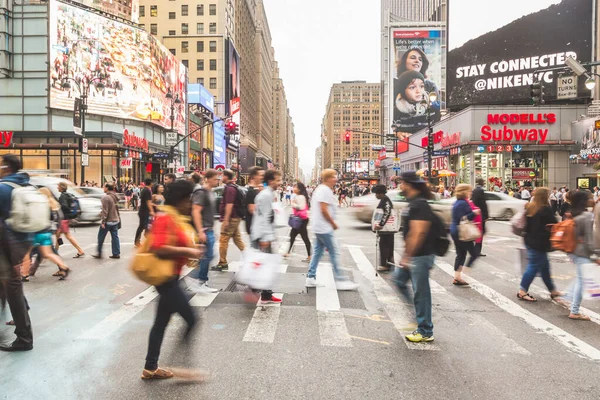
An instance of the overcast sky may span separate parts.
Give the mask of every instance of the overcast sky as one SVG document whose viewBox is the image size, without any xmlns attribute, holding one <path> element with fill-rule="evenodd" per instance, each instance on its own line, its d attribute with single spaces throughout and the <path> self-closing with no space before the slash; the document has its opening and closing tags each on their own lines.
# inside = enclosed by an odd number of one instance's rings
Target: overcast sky
<svg viewBox="0 0 600 400">
<path fill-rule="evenodd" d="M 494 31 L 521 17 L 547 8 L 551 5 L 560 3 L 562 0 L 503 0 L 500 2 L 492 2 L 480 0 L 451 0 L 450 4 L 449 13 L 450 32 L 449 35 L 449 50 L 456 48 L 461 46 L 469 40 L 476 38 L 488 32 Z M 476 18 L 473 16 L 484 16 L 489 14 L 490 18 Z"/>
<path fill-rule="evenodd" d="M 344 80 L 362 80 L 375 83 L 380 82 L 380 0 L 264 0 L 272 37 L 276 60 L 278 61 L 287 96 L 288 104 L 295 125 L 296 143 L 299 149 L 300 166 L 305 173 L 310 173 L 314 165 L 314 151 L 320 144 L 321 123 L 332 84 Z"/>
</svg>

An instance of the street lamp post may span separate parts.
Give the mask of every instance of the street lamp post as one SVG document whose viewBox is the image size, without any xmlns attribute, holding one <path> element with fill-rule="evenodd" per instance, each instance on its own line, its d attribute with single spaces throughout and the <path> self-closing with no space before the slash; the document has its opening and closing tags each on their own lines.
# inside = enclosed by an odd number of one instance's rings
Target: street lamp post
<svg viewBox="0 0 600 400">
<path fill-rule="evenodd" d="M 171 112 L 170 119 L 171 123 L 170 132 L 174 132 L 175 109 L 175 105 L 178 104 L 178 105 L 182 103 L 182 102 L 178 94 L 173 95 L 173 94 L 170 89 L 169 89 L 165 97 L 170 100 L 170 108 Z M 176 159 L 174 153 L 175 152 L 172 152 L 173 156 L 172 158 L 173 164 L 173 173 L 177 172 L 176 171 L 176 164 L 177 166 Z"/>
<path fill-rule="evenodd" d="M 437 95 L 435 92 L 431 92 L 425 96 L 425 100 L 427 104 L 427 113 L 428 135 L 428 144 L 427 148 L 428 158 L 428 180 L 431 184 L 432 180 L 432 163 L 434 144 L 433 132 L 433 128 L 431 118 L 431 104 L 437 100 Z"/>
<path fill-rule="evenodd" d="M 79 149 L 81 154 L 84 154 L 83 141 L 85 137 L 85 133 L 86 115 L 88 106 L 87 102 L 90 86 L 96 82 L 95 87 L 98 89 L 103 90 L 105 86 L 102 78 L 96 77 L 90 80 L 86 83 L 82 82 L 81 84 L 73 78 L 69 77 L 62 78 L 61 86 L 63 89 L 70 90 L 72 86 L 71 87 L 70 81 L 72 81 L 77 87 L 80 94 L 81 104 L 80 108 L 81 118 L 81 137 L 79 141 Z M 85 167 L 82 161 L 81 166 L 81 172 L 80 181 L 81 183 L 85 182 Z"/>
</svg>

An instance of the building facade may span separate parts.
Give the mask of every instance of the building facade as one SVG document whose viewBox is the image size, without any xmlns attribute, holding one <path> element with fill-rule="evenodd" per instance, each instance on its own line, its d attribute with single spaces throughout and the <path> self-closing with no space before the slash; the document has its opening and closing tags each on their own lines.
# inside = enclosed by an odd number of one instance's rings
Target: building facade
<svg viewBox="0 0 600 400">
<path fill-rule="evenodd" d="M 381 103 L 381 83 L 367 83 L 363 81 L 351 81 L 334 84 L 331 90 L 323 122 L 322 169 L 331 168 L 335 169 L 341 174 L 342 178 L 347 180 L 356 179 L 367 181 L 377 179 L 378 151 L 372 149 L 372 145 L 377 145 L 381 142 L 380 133 Z M 349 144 L 346 144 L 346 130 L 351 130 Z"/>
</svg>

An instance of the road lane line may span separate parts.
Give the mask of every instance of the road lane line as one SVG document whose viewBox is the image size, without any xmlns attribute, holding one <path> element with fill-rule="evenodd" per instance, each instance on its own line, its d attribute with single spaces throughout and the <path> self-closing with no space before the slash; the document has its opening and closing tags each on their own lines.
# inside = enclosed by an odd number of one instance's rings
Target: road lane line
<svg viewBox="0 0 600 400">
<path fill-rule="evenodd" d="M 600 351 L 574 336 L 523 308 L 491 288 L 464 274 L 462 278 L 469 283 L 472 289 L 476 291 L 485 297 L 491 302 L 503 310 L 514 316 L 519 318 L 535 329 L 547 335 L 565 347 L 570 351 L 578 355 L 583 358 L 588 358 L 596 361 L 600 360 Z M 449 264 L 440 260 L 436 260 L 436 265 L 450 276 L 454 276 L 454 268 Z"/>
<path fill-rule="evenodd" d="M 325 263 L 319 263 L 318 268 L 318 282 L 320 286 L 316 287 L 316 305 L 319 328 L 320 342 L 322 346 L 343 347 L 352 347 L 352 341 L 349 335 L 345 321 L 344 315 L 340 312 L 340 304 L 332 268 L 331 264 Z"/>
<path fill-rule="evenodd" d="M 486 262 L 482 262 L 479 258 L 478 262 L 484 265 L 489 273 L 503 280 L 520 285 L 521 279 L 490 264 Z M 530 293 L 536 298 L 540 298 L 551 302 L 570 311 L 570 307 L 565 304 L 552 299 L 545 289 L 533 284 L 530 287 Z M 580 311 L 584 314 L 589 316 L 592 322 L 600 325 L 600 314 L 584 307 L 580 306 Z"/>
<path fill-rule="evenodd" d="M 273 343 L 278 325 L 281 308 L 281 304 L 270 304 L 261 306 L 259 300 L 249 325 L 243 339 L 244 342 Z M 272 293 L 276 297 L 283 298 L 283 293 Z"/>
<path fill-rule="evenodd" d="M 374 292 L 377 299 L 384 307 L 384 309 L 397 330 L 402 336 L 402 338 L 407 347 L 412 350 L 437 351 L 442 349 L 435 343 L 413 343 L 406 340 L 404 336 L 414 330 L 415 322 L 415 317 L 412 305 L 404 303 L 400 300 L 399 296 L 385 281 L 380 275 L 375 275 L 375 271 L 372 265 L 362 250 L 357 247 L 348 247 L 349 251 L 357 266 L 365 278 L 369 280 L 373 286 Z"/>
<path fill-rule="evenodd" d="M 431 293 L 444 299 L 439 303 L 443 305 L 445 310 L 460 313 L 464 313 L 467 320 L 477 327 L 479 335 L 484 334 L 489 338 L 489 342 L 499 347 L 503 352 L 531 356 L 531 352 L 520 346 L 517 342 L 510 338 L 501 330 L 492 323 L 482 316 L 476 313 L 469 313 L 466 305 L 448 292 L 445 288 L 434 281 L 430 279 Z"/>
</svg>

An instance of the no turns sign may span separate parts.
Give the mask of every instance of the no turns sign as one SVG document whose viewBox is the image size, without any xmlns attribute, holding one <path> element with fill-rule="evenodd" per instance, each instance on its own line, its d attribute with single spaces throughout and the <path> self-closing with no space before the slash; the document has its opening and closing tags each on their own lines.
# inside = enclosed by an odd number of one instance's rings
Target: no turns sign
<svg viewBox="0 0 600 400">
<path fill-rule="evenodd" d="M 557 99 L 572 99 L 577 98 L 578 77 L 574 76 L 562 76 L 557 78 Z"/>
</svg>

